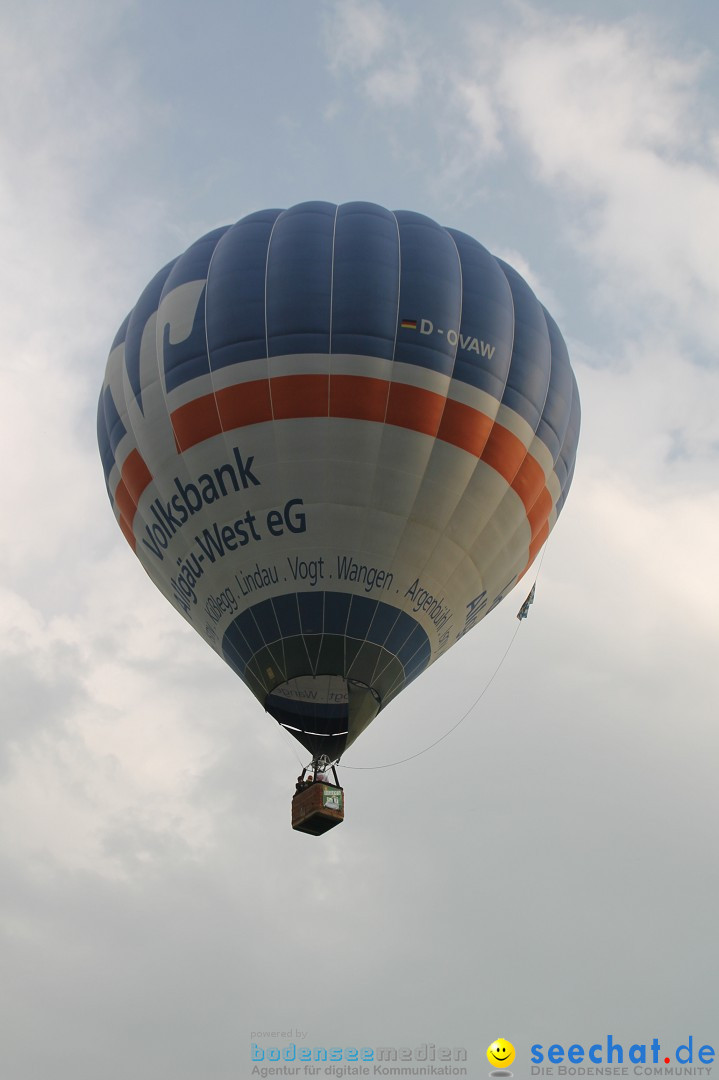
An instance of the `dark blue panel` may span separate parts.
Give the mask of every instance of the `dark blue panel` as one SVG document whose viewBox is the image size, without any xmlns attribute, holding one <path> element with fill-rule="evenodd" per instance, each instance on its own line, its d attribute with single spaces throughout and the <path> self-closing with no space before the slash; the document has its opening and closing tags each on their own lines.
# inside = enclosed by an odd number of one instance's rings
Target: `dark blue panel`
<svg viewBox="0 0 719 1080">
<path fill-rule="evenodd" d="M 398 655 L 406 644 L 409 637 L 419 625 L 414 619 L 402 612 L 400 612 L 398 619 L 385 640 L 385 648 L 394 655 Z"/>
<path fill-rule="evenodd" d="M 507 380 L 511 360 L 514 331 L 514 308 L 511 292 L 507 279 L 497 261 L 480 243 L 465 234 L 447 229 L 455 242 L 460 257 L 462 278 L 462 320 L 453 377 L 476 387 L 501 401 Z"/>
<path fill-rule="evenodd" d="M 255 621 L 265 642 L 269 644 L 276 642 L 283 636 L 280 630 L 278 623 L 271 601 L 268 600 L 254 606 L 252 610 L 254 615 Z"/>
<path fill-rule="evenodd" d="M 175 344 L 170 342 L 169 325 L 165 324 L 160 330 L 163 343 L 163 354 L 166 385 L 168 392 L 193 379 L 209 372 L 204 315 L 204 290 L 198 302 L 192 330 L 188 338 Z M 174 289 L 183 284 L 206 279 L 210 262 L 215 248 L 222 235 L 228 230 L 226 226 L 208 234 L 196 242 L 174 263 L 163 288 L 160 301 Z"/>
<path fill-rule="evenodd" d="M 223 637 L 222 649 L 224 658 L 240 676 L 244 678 L 245 668 L 252 658 L 253 651 L 241 631 L 236 618 L 228 628 Z"/>
<path fill-rule="evenodd" d="M 573 391 L 573 378 L 566 346 L 558 327 L 549 313 L 543 308 L 546 323 L 549 334 L 551 350 L 551 375 L 544 410 L 537 429 L 537 434 L 547 447 L 555 463 L 559 455 L 570 420 Z"/>
<path fill-rule="evenodd" d="M 352 638 L 362 640 L 366 639 L 369 628 L 379 602 L 364 597 L 352 596 L 347 625 L 346 636 Z"/>
<path fill-rule="evenodd" d="M 297 598 L 297 594 L 293 593 L 273 598 L 272 602 L 283 637 L 290 637 L 299 635 L 301 630 Z"/>
<path fill-rule="evenodd" d="M 249 609 L 239 615 L 235 621 L 240 632 L 251 650 L 253 655 L 265 645 L 252 613 L 253 609 Z"/>
<path fill-rule="evenodd" d="M 212 369 L 266 356 L 265 290 L 268 246 L 274 223 L 282 211 L 273 209 L 249 215 L 228 230 L 218 243 L 212 261 L 208 280 L 206 312 L 207 334 Z"/>
<path fill-rule="evenodd" d="M 351 599 L 350 594 L 326 592 L 325 597 L 324 620 L 324 634 L 335 634 L 344 636 L 347 622 Z"/>
<path fill-rule="evenodd" d="M 513 354 L 503 403 L 515 411 L 530 424 L 532 431 L 536 431 L 545 405 L 551 369 L 551 353 L 548 330 L 542 307 L 525 281 L 512 267 L 498 259 L 498 263 L 506 275 L 512 292 L 515 321 Z"/>
<path fill-rule="evenodd" d="M 106 484 L 109 494 L 109 476 L 115 461 L 114 455 L 110 441 L 105 413 L 104 394 L 104 390 L 100 395 L 98 403 L 97 420 L 97 433 L 98 443 Z"/>
<path fill-rule="evenodd" d="M 323 630 L 323 593 L 298 593 L 298 603 L 303 635 L 321 634 Z"/>
<path fill-rule="evenodd" d="M 385 604 L 379 603 L 367 633 L 367 639 L 373 643 L 383 645 L 391 632 L 397 620 L 397 609 L 392 608 Z"/>
<path fill-rule="evenodd" d="M 206 280 L 209 264 L 216 246 L 220 239 L 228 230 L 231 226 L 221 226 L 205 234 L 188 247 L 186 251 L 175 260 L 171 270 L 171 276 L 167 282 L 164 291 L 165 295 L 176 287 L 193 281 Z"/>
<path fill-rule="evenodd" d="M 371 203 L 351 202 L 340 206 L 337 213 L 334 246 L 332 304 L 332 352 L 392 358 L 397 324 L 399 289 L 399 237 L 396 219 L 390 211 Z"/>
<path fill-rule="evenodd" d="M 272 356 L 307 352 L 328 353 L 329 347 L 332 278 L 332 260 L 335 205 L 322 202 L 312 202 L 297 205 L 280 214 L 276 221 L 271 237 L 267 267 L 267 313 L 268 355 Z"/>
<path fill-rule="evenodd" d="M 125 343 L 127 328 L 132 312 L 128 313 L 128 314 L 118 330 L 113 341 L 111 348 L 111 352 L 119 345 Z"/>
<path fill-rule="evenodd" d="M 322 632 L 322 619 L 324 607 L 324 632 L 343 637 L 349 598 L 347 594 L 330 592 L 290 594 L 268 601 L 263 601 L 237 616 L 224 635 L 222 649 L 228 663 L 243 677 L 247 666 L 256 654 L 271 639 L 275 623 L 267 618 L 268 609 L 272 606 L 283 637 L 295 637 L 299 633 L 298 602 L 302 617 L 302 632 L 317 642 Z M 431 654 L 429 639 L 421 625 L 412 617 L 387 604 L 367 598 L 352 596 L 347 638 L 364 640 L 369 631 L 369 640 L 382 645 L 411 672 L 416 673 L 428 664 Z M 289 717 L 296 703 L 281 701 L 277 707 L 286 710 Z M 324 674 L 344 675 L 342 669 Z M 258 624 L 266 635 L 264 640 Z M 273 704 L 272 715 L 277 715 Z M 308 662 L 308 675 L 312 673 Z"/>
<path fill-rule="evenodd" d="M 125 365 L 133 394 L 142 412 L 142 391 L 140 369 L 140 352 L 142 336 L 148 321 L 157 311 L 165 282 L 177 260 L 173 260 L 158 272 L 142 293 L 131 313 L 128 320 L 125 341 Z"/>
<path fill-rule="evenodd" d="M 395 215 L 399 225 L 401 269 L 399 316 L 395 360 L 426 367 L 450 375 L 453 367 L 455 348 L 447 339 L 447 331 L 459 332 L 461 310 L 461 274 L 458 253 L 453 240 L 445 230 L 429 218 L 407 211 L 397 211 Z M 403 320 L 415 320 L 418 327 L 410 329 L 400 327 Z M 421 332 L 422 326 L 427 330 L 431 322 L 432 330 L 426 334 Z"/>
<path fill-rule="evenodd" d="M 400 686 L 395 688 L 392 695 L 394 697 L 399 691 L 403 690 L 424 671 L 425 664 L 420 664 L 416 667 L 412 667 L 411 671 L 407 672 L 404 683 Z"/>
<path fill-rule="evenodd" d="M 267 699 L 266 706 L 267 710 L 280 721 L 296 726 L 313 726 L 306 722 L 310 720 L 331 721 L 346 720 L 348 712 L 347 705 L 328 704 L 311 702 L 291 701 L 278 695 L 269 694 Z M 337 730 L 335 724 L 329 724 L 328 733 Z"/>
<path fill-rule="evenodd" d="M 397 655 L 404 667 L 408 667 L 415 657 L 419 650 L 424 649 L 427 644 L 427 635 L 419 624 L 415 623 L 411 632 L 397 652 Z"/>
<path fill-rule="evenodd" d="M 417 656 L 405 673 L 405 684 L 398 689 L 403 689 L 423 672 L 429 662 L 429 652 L 423 650 L 422 654 Z M 397 689 L 395 693 L 399 692 Z"/>
<path fill-rule="evenodd" d="M 562 494 L 556 504 L 557 515 L 563 506 L 572 481 L 579 436 L 581 417 L 581 413 L 579 397 L 575 379 L 572 372 L 573 392 L 570 421 L 567 428 L 561 452 L 555 466 L 555 470 L 562 489 Z"/>
<path fill-rule="evenodd" d="M 105 425 L 113 455 L 115 455 L 119 443 L 126 433 L 126 429 L 121 419 L 113 398 L 110 388 L 106 387 L 102 398 L 105 415 Z"/>
<path fill-rule="evenodd" d="M 207 352 L 204 313 L 204 289 L 198 301 L 192 331 L 183 341 L 173 345 L 170 339 L 170 327 L 167 323 L 162 327 L 163 341 L 163 352 L 166 389 L 170 391 L 197 377 L 208 374 L 209 366 Z"/>
</svg>

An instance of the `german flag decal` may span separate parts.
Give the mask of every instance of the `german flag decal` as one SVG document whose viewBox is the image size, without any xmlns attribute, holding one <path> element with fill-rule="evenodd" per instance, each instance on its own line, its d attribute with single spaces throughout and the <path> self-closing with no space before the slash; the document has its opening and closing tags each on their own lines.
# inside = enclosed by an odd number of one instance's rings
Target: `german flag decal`
<svg viewBox="0 0 719 1080">
<path fill-rule="evenodd" d="M 410 329 L 417 330 L 417 320 L 407 319 L 403 319 L 401 322 L 401 328 Z"/>
</svg>

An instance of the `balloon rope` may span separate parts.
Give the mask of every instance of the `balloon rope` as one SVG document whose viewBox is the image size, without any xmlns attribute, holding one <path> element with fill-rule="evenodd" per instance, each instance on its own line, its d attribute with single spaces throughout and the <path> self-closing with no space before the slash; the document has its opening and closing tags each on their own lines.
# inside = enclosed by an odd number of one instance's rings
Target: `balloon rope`
<svg viewBox="0 0 719 1080">
<path fill-rule="evenodd" d="M 462 724 L 473 711 L 489 688 L 498 673 L 512 646 L 519 630 L 521 624 L 518 624 L 500 661 L 479 695 L 459 720 L 441 736 L 423 749 L 409 756 L 387 764 L 372 766 L 353 766 L 342 763 L 342 769 L 360 770 L 364 771 L 388 768 L 410 761 L 422 755 L 438 745 Z"/>
<path fill-rule="evenodd" d="M 516 638 L 516 637 L 523 622 L 519 621 L 503 654 L 492 674 L 479 695 L 459 720 L 441 736 L 423 749 L 409 756 L 394 762 L 373 766 L 353 766 L 342 763 L 341 767 L 355 771 L 367 771 L 387 768 L 402 764 L 415 759 L 437 746 L 461 725 L 470 715 L 482 699 L 494 680 L 502 666 Z M 536 584 L 547 547 L 545 543 L 537 569 L 534 584 Z"/>
</svg>

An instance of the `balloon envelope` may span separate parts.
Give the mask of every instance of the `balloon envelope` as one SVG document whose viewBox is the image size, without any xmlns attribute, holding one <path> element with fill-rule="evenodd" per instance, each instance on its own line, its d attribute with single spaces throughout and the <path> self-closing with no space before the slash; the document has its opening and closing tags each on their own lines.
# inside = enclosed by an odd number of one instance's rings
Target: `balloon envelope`
<svg viewBox="0 0 719 1080">
<path fill-rule="evenodd" d="M 521 277 L 472 238 L 418 214 L 369 204 L 315 202 L 255 213 L 204 236 L 154 277 L 121 327 L 110 352 L 98 410 L 98 438 L 109 496 L 121 529 L 155 585 L 242 679 L 268 712 L 312 752 L 336 759 L 385 705 L 497 605 L 525 573 L 557 519 L 572 479 L 581 416 L 576 385 L 560 330 Z"/>
</svg>

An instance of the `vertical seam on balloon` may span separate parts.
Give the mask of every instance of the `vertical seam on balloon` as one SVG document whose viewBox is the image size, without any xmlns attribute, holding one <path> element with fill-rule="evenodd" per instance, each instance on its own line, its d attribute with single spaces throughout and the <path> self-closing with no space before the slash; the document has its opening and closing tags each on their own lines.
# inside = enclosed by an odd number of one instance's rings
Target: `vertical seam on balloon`
<svg viewBox="0 0 719 1080">
<path fill-rule="evenodd" d="M 497 419 L 506 391 L 507 384 L 512 365 L 512 358 L 514 351 L 516 314 L 513 294 L 505 273 L 499 261 L 495 256 L 491 256 L 505 280 L 512 314 L 511 319 L 511 341 L 509 345 L 509 361 L 506 378 L 501 393 L 501 397 L 497 398 L 497 408 L 492 417 L 488 414 L 491 424 L 485 445 L 491 436 L 497 423 Z M 464 557 L 474 566 L 478 579 L 478 584 L 485 588 L 484 578 L 471 553 L 473 547 L 482 530 L 471 540 L 469 547 L 460 547 Z M 478 470 L 481 463 L 486 464 L 480 454 L 475 462 L 474 467 L 465 487 L 462 498 L 466 495 Z M 445 529 L 445 534 L 461 502 L 460 500 Z M 451 576 L 449 584 L 456 573 L 458 567 Z"/>
<path fill-rule="evenodd" d="M 230 630 L 233 626 L 236 628 L 236 633 L 240 635 L 248 649 L 251 660 L 252 656 L 251 648 L 237 621 L 233 620 L 228 626 L 224 633 L 220 643 L 221 653 L 224 659 L 226 649 L 230 653 L 234 653 L 238 663 L 238 667 L 242 667 L 242 675 L 239 676 L 244 679 L 244 674 L 246 673 L 248 662 L 244 660 L 235 644 L 231 639 L 227 639 L 227 645 L 225 645 L 225 641 Z"/>
<path fill-rule="evenodd" d="M 344 594 L 349 596 L 350 601 L 347 608 L 347 612 L 342 636 L 343 640 L 343 666 L 342 670 L 343 676 L 346 682 L 348 672 L 347 655 L 347 646 L 349 619 L 352 603 L 352 594 Z M 349 714 L 349 700 L 348 702 L 348 716 Z"/>
<path fill-rule="evenodd" d="M 380 609 L 380 601 L 375 599 L 375 608 L 369 621 L 365 632 L 364 643 L 367 644 L 369 640 L 369 635 L 376 617 Z M 358 658 L 360 650 L 355 656 L 350 667 L 353 667 Z"/>
<path fill-rule="evenodd" d="M 215 384 L 211 353 L 209 343 L 208 316 L 208 306 L 210 290 L 210 280 L 213 264 L 220 244 L 224 236 L 231 230 L 232 226 L 230 226 L 216 244 L 214 248 L 208 265 L 205 286 L 204 318 L 205 324 L 205 340 L 207 360 L 211 387 L 220 427 L 220 431 L 227 453 L 227 459 L 232 460 L 231 449 L 228 438 L 228 433 L 225 429 Z"/>
<path fill-rule="evenodd" d="M 270 654 L 273 658 L 279 670 L 282 683 L 287 680 L 283 639 L 282 639 L 280 627 L 275 614 L 275 618 L 280 636 L 272 641 L 268 641 L 265 637 L 265 644 Z M 282 657 L 281 663 L 277 656 L 276 647 L 279 643 Z M 271 598 L 269 598 L 272 609 L 274 616 L 274 607 L 271 603 Z"/>
<path fill-rule="evenodd" d="M 295 590 L 294 595 L 297 608 L 299 633 L 307 659 L 309 667 L 312 668 L 312 663 L 307 646 L 303 629 L 302 618 L 299 602 L 299 593 Z"/>
<path fill-rule="evenodd" d="M 107 483 L 108 492 L 110 496 L 111 506 L 120 527 L 133 550 L 137 551 L 137 544 L 134 532 L 134 521 L 139 512 L 138 504 L 130 501 L 134 508 L 131 521 L 127 518 L 122 509 L 123 491 L 127 491 L 122 472 L 124 465 L 132 453 L 137 447 L 137 442 L 132 425 L 127 415 L 127 424 L 123 423 L 124 433 L 117 445 L 130 436 L 130 441 L 134 441 L 134 446 L 123 460 L 123 467 L 118 464 L 116 454 L 108 435 L 108 442 L 113 458 L 113 464 L 108 474 Z M 107 376 L 107 368 L 101 396 L 105 429 L 109 431 L 105 410 L 106 392 L 109 396 L 121 422 L 123 422 Z M 132 537 L 131 541 L 121 522 L 126 522 L 127 529 Z M 110 482 L 113 477 L 117 478 L 114 487 L 110 488 Z"/>
<path fill-rule="evenodd" d="M 326 601 L 326 591 L 321 592 L 322 600 L 322 619 L 320 640 L 317 655 L 317 661 L 316 666 L 318 668 L 325 634 L 325 623 Z"/>
<path fill-rule="evenodd" d="M 406 663 L 400 661 L 402 668 L 402 676 L 398 675 L 388 690 L 386 695 L 387 699 L 391 698 L 397 691 L 395 687 L 400 689 L 410 681 L 408 678 L 408 672 L 415 657 L 421 652 L 424 647 L 424 641 L 415 650 L 408 659 Z M 429 658 L 425 668 L 432 662 L 432 653 L 431 642 L 429 642 L 429 635 L 425 632 L 430 650 Z"/>
<path fill-rule="evenodd" d="M 357 640 L 362 640 L 362 644 L 355 655 L 347 672 L 347 677 L 348 677 L 358 658 L 364 646 L 369 643 L 369 638 L 368 636 L 374 620 L 379 610 L 380 600 L 374 600 L 375 608 L 368 623 L 364 638 Z M 356 598 L 354 593 L 352 597 L 350 608 L 353 600 Z M 364 599 L 364 598 L 356 597 L 359 599 Z M 366 599 L 370 599 L 368 596 Z"/>
<path fill-rule="evenodd" d="M 392 660 L 387 661 L 381 669 L 379 666 L 382 660 L 382 654 L 378 655 L 372 675 L 370 684 L 373 685 Z M 381 647 L 389 654 L 390 650 L 385 648 L 387 641 L 391 635 L 399 619 L 403 613 L 403 609 L 399 608 L 397 611 L 397 615 L 391 627 L 385 635 L 384 641 Z"/>
<path fill-rule="evenodd" d="M 317 677 L 317 672 L 321 651 L 322 643 L 324 636 L 324 612 L 325 614 L 324 592 L 319 594 L 322 598 L 322 609 L 320 639 L 314 664 L 311 663 L 313 677 Z"/>
<path fill-rule="evenodd" d="M 136 429 L 132 421 L 128 399 L 124 391 L 125 379 L 132 392 L 126 370 L 125 355 L 126 342 L 123 342 L 121 365 L 119 380 L 122 391 L 122 403 L 125 413 L 123 418 L 112 390 L 111 380 L 107 378 L 108 373 L 106 370 L 106 380 L 108 389 L 115 408 L 125 428 L 125 437 L 130 436 L 133 447 L 144 461 L 144 457 L 140 452 Z M 139 504 L 141 498 L 138 498 L 132 523 L 128 523 L 134 539 L 135 535 L 134 521 L 139 517 L 142 524 L 149 530 L 150 522 L 140 509 Z M 159 497 L 159 492 L 157 487 L 156 478 L 146 461 L 145 463 L 152 478 L 151 483 L 147 485 L 142 494 L 150 488 L 155 498 Z M 119 473 L 120 479 L 114 493 L 113 500 L 116 499 L 118 487 L 123 483 L 122 468 L 118 465 L 114 450 L 113 455 L 115 466 Z M 166 396 L 161 377 L 160 384 L 166 403 Z M 145 327 L 152 317 L 151 314 L 143 327 L 143 333 Z M 138 405 L 138 409 L 145 420 L 147 419 Z M 129 453 L 123 460 L 123 466 L 129 455 Z M 139 544 L 132 549 L 137 552 Z M 141 565 L 145 566 L 144 560 L 140 559 Z M 169 420 L 170 426 L 173 431 L 171 418 Z M 156 310 L 159 311 L 159 302 Z M 157 347 L 155 353 L 157 359 Z"/>
<path fill-rule="evenodd" d="M 461 329 L 463 308 L 463 276 L 461 259 L 457 245 L 453 237 L 447 228 L 443 226 L 443 231 L 449 238 L 453 245 L 457 259 L 459 274 L 459 313 L 457 339 L 454 349 L 454 354 L 442 405 L 442 409 L 432 447 L 425 468 L 425 474 L 430 465 L 438 440 L 442 422 L 447 406 L 448 396 L 454 375 L 459 347 L 459 333 Z M 394 565 L 400 553 L 403 541 L 412 523 L 412 513 L 422 490 L 424 479 L 423 477 L 408 515 L 405 526 L 397 544 L 390 568 Z M 423 563 L 419 574 L 420 578 L 424 574 L 444 535 L 444 531 L 439 536 Z"/>
<path fill-rule="evenodd" d="M 158 382 L 163 396 L 165 408 L 173 434 L 177 451 L 177 464 L 179 469 L 184 475 L 186 479 L 190 480 L 190 473 L 185 460 L 185 448 L 181 446 L 174 427 L 173 414 L 170 409 L 164 369 L 164 349 L 157 348 L 160 337 L 160 326 L 159 313 L 162 302 L 166 295 L 165 290 L 167 282 L 166 278 L 160 297 L 157 308 L 155 343 L 155 352 L 158 370 Z M 204 282 L 205 297 L 204 308 L 206 349 L 207 352 L 207 294 L 209 275 L 209 270 L 221 236 L 216 242 L 209 260 Z M 182 543 L 183 553 L 177 561 L 176 566 L 187 558 L 193 547 L 192 543 L 182 530 L 179 534 Z M 217 401 L 214 392 L 210 362 L 208 353 L 208 366 L 214 403 L 220 425 L 222 424 Z M 187 253 L 183 252 L 177 259 L 176 264 Z"/>
<path fill-rule="evenodd" d="M 396 616 L 391 626 L 386 633 L 383 642 L 379 647 L 394 658 L 394 654 L 390 654 L 390 650 L 385 646 L 400 618 L 404 613 L 402 609 L 398 607 Z M 382 659 L 381 652 L 378 656 L 372 675 L 370 685 L 374 686 L 375 683 L 381 674 L 386 668 L 391 661 L 387 661 L 382 669 L 378 668 Z"/>
<path fill-rule="evenodd" d="M 223 237 L 220 237 L 214 247 L 208 265 L 205 283 L 204 317 L 205 327 L 205 343 L 209 377 L 220 427 L 220 431 L 224 437 L 225 431 L 216 391 L 209 343 L 208 324 L 208 305 L 210 282 L 210 278 L 212 267 L 219 245 Z"/>
<path fill-rule="evenodd" d="M 374 499 L 377 486 L 377 478 L 381 463 L 383 459 L 382 449 L 387 431 L 387 419 L 392 386 L 395 380 L 395 355 L 399 324 L 399 317 L 401 297 L 402 265 L 402 253 L 401 234 L 398 220 L 395 211 L 390 211 L 395 221 L 397 241 L 397 300 L 393 348 L 388 375 L 384 409 L 384 413 L 379 434 L 379 446 L 375 461 L 373 478 L 367 510 L 371 512 L 374 508 Z"/>
<path fill-rule="evenodd" d="M 514 490 L 513 484 L 528 458 L 532 457 L 538 461 L 531 452 L 536 440 L 542 441 L 537 433 L 547 401 L 551 379 L 553 363 L 553 355 L 549 330 L 546 318 L 546 311 L 538 298 L 534 297 L 539 308 L 545 329 L 549 346 L 549 373 L 542 406 L 538 410 L 536 425 L 533 429 L 533 434 L 529 444 L 525 449 L 525 453 L 512 478 L 507 480 L 508 488 L 494 508 L 493 515 L 497 512 L 507 499 L 516 496 L 520 497 L 518 492 Z M 532 508 L 541 496 L 541 490 L 530 507 L 524 506 L 524 514 L 518 522 L 516 527 L 506 539 L 506 545 L 511 544 L 516 538 L 525 525 L 529 525 L 530 537 L 527 552 L 528 561 L 524 563 L 524 569 L 518 571 L 519 577 L 529 568 L 542 546 L 532 555 L 532 544 L 534 539 L 532 525 L 529 516 Z M 487 566 L 487 579 L 491 574 L 497 557 Z M 477 536 L 472 546 L 476 546 L 485 530 L 488 522 L 486 524 Z M 497 260 L 500 268 L 504 274 L 502 262 Z M 546 490 L 546 476 L 544 487 Z M 512 304 L 514 300 L 512 293 Z M 534 296 L 533 291 L 529 291 Z M 538 535 L 542 530 L 538 530 Z"/>
<path fill-rule="evenodd" d="M 394 219 L 397 233 L 398 267 L 397 292 L 397 308 L 396 312 L 394 337 L 392 350 L 390 374 L 390 385 L 392 380 L 391 374 L 393 369 L 394 364 L 399 325 L 401 293 L 402 265 L 402 252 L 401 237 L 398 220 L 394 211 L 390 211 Z M 385 411 L 384 424 L 386 420 L 389 402 L 389 391 L 385 405 Z"/>
<path fill-rule="evenodd" d="M 333 426 L 331 415 L 332 353 L 334 285 L 335 249 L 337 223 L 340 204 L 336 204 L 333 224 L 332 247 L 330 273 L 330 303 L 329 326 L 329 349 L 327 361 L 327 392 L 325 446 L 325 458 L 323 470 L 324 480 L 322 494 L 324 505 L 328 506 L 329 474 L 334 464 L 331 460 L 330 447 Z M 318 664 L 321 652 L 325 634 L 326 604 L 326 592 L 323 596 L 322 623 L 322 633 L 318 655 Z"/>
<path fill-rule="evenodd" d="M 339 208 L 339 203 L 335 207 L 335 213 L 333 223 L 333 229 L 331 259 L 330 274 L 329 336 L 329 355 L 331 358 L 332 352 L 333 313 L 334 275 L 335 245 L 337 219 Z M 329 388 L 328 390 L 328 416 L 329 414 Z"/>
<path fill-rule="evenodd" d="M 271 657 L 277 662 L 276 658 L 273 653 L 269 644 L 267 641 L 255 615 L 255 607 L 258 605 L 253 605 L 245 611 L 250 614 L 257 629 L 262 644 L 259 650 L 255 651 L 251 659 L 254 660 L 259 652 L 265 649 L 269 652 Z M 266 694 L 271 693 L 266 677 L 266 673 L 258 665 Z"/>
<path fill-rule="evenodd" d="M 205 288 L 205 338 L 207 358 L 211 385 L 220 424 L 220 432 L 227 451 L 227 459 L 232 460 L 232 448 L 229 441 L 229 431 L 225 429 L 215 387 L 214 373 L 209 342 L 208 317 L 208 305 L 210 290 L 210 277 L 216 254 L 224 236 L 231 231 L 232 225 L 216 243 L 208 265 Z M 284 646 L 282 650 L 282 665 L 280 665 L 275 654 L 272 650 L 255 618 L 255 623 L 265 646 L 284 675 L 285 671 L 285 665 Z"/>
<path fill-rule="evenodd" d="M 269 600 L 280 633 L 280 637 L 279 639 L 282 651 L 282 668 L 284 675 L 285 681 L 287 681 L 287 670 L 288 672 L 287 658 L 285 648 L 285 640 L 282 627 L 274 604 L 274 597 L 270 597 Z"/>
<path fill-rule="evenodd" d="M 268 385 L 270 402 L 271 416 L 273 422 L 275 418 L 270 371 L 268 320 L 268 278 L 269 262 L 272 240 L 276 226 L 283 215 L 287 211 L 282 211 L 275 219 L 272 225 L 267 245 L 265 270 L 264 291 L 264 314 L 265 332 L 266 352 Z"/>
<path fill-rule="evenodd" d="M 396 648 L 392 654 L 388 648 L 387 651 L 390 657 L 383 667 L 376 672 L 374 676 L 378 680 L 394 660 L 399 658 L 399 654 L 416 630 L 418 626 L 426 633 L 421 625 L 413 616 L 399 608 L 401 614 L 408 615 L 412 623 L 407 635 L 403 640 Z M 387 696 L 391 693 L 392 687 L 396 684 L 397 678 L 387 692 Z M 399 660 L 403 673 L 405 673 L 405 664 Z M 430 644 L 430 657 L 431 655 L 431 642 Z M 427 638 L 429 641 L 429 636 L 427 633 Z M 389 638 L 388 634 L 385 641 Z"/>
</svg>

